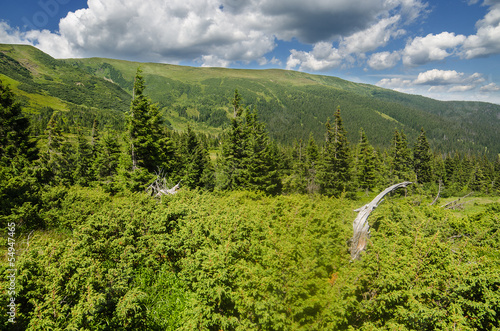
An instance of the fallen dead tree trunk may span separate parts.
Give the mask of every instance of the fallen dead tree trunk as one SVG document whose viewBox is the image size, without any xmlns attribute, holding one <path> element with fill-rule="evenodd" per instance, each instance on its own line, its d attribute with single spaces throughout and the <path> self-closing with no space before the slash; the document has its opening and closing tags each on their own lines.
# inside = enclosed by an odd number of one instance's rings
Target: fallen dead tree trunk
<svg viewBox="0 0 500 331">
<path fill-rule="evenodd" d="M 387 188 L 375 197 L 371 202 L 367 204 L 362 207 L 355 210 L 359 213 L 356 218 L 353 222 L 353 236 L 351 240 L 350 248 L 351 256 L 352 260 L 358 259 L 360 254 L 366 247 L 368 239 L 370 234 L 369 227 L 367 220 L 370 214 L 383 200 L 384 196 L 393 191 L 399 188 L 405 187 L 413 183 L 411 182 L 403 182 L 398 184 L 393 185 Z"/>
<path fill-rule="evenodd" d="M 450 202 L 446 204 L 441 206 L 441 208 L 450 209 L 459 209 L 463 208 L 463 207 L 466 202 L 459 203 L 461 200 L 466 198 L 475 192 L 471 192 L 466 195 L 456 200 Z"/>
</svg>

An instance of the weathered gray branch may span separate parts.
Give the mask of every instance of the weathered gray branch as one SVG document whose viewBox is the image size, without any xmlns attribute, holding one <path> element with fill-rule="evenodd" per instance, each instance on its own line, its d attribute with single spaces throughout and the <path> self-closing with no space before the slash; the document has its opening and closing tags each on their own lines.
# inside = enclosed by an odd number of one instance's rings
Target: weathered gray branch
<svg viewBox="0 0 500 331">
<path fill-rule="evenodd" d="M 434 205 L 438 200 L 440 196 L 442 188 L 442 182 L 440 179 L 439 184 L 439 186 L 437 195 L 436 198 L 428 205 L 430 206 Z"/>
<path fill-rule="evenodd" d="M 383 197 L 392 191 L 402 187 L 405 187 L 413 183 L 411 182 L 403 182 L 398 184 L 393 185 L 387 188 L 379 194 L 369 203 L 360 208 L 355 210 L 359 213 L 356 218 L 353 222 L 353 236 L 351 240 L 351 248 L 350 246 L 351 257 L 353 260 L 359 258 L 360 253 L 366 248 L 367 241 L 370 235 L 369 226 L 367 220 L 371 212 L 383 201 Z"/>
<path fill-rule="evenodd" d="M 168 188 L 167 181 L 164 174 L 162 170 L 161 169 L 156 173 L 157 177 L 156 180 L 147 187 L 146 192 L 157 198 L 161 198 L 161 196 L 165 195 L 169 195 L 177 193 L 178 188 L 179 190 L 180 181 L 174 186 L 172 188 Z"/>
<path fill-rule="evenodd" d="M 441 208 L 450 209 L 454 209 L 463 208 L 463 207 L 466 202 L 459 203 L 461 200 L 466 198 L 475 192 L 471 192 L 466 195 L 456 200 L 450 202 L 446 204 L 441 206 Z"/>
</svg>

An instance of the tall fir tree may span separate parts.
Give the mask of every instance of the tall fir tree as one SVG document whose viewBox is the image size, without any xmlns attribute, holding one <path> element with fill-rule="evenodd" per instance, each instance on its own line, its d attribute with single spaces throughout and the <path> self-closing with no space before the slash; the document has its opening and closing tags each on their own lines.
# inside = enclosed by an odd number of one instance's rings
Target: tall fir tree
<svg viewBox="0 0 500 331">
<path fill-rule="evenodd" d="M 74 155 L 72 159 L 74 168 L 73 173 L 73 182 L 82 186 L 88 186 L 94 179 L 92 168 L 92 163 L 94 159 L 93 150 L 92 146 L 87 140 L 80 128 L 77 136 L 77 146 Z"/>
<path fill-rule="evenodd" d="M 281 189 L 281 181 L 279 177 L 279 172 L 277 164 L 272 155 L 276 152 L 269 140 L 263 124 L 257 118 L 257 114 L 247 109 L 246 110 L 240 105 L 241 99 L 236 89 L 233 101 L 232 101 L 234 116 L 231 120 L 231 125 L 224 137 L 222 143 L 222 152 L 218 162 L 217 179 L 217 187 L 222 190 L 231 189 L 241 189 L 260 190 L 272 194 L 279 192 Z"/>
<path fill-rule="evenodd" d="M 184 170 L 183 169 L 182 183 L 191 188 L 202 187 L 210 189 L 213 187 L 213 169 L 208 152 L 189 125 L 184 137 L 180 151 L 183 162 L 182 162 Z"/>
<path fill-rule="evenodd" d="M 328 119 L 326 125 L 326 139 L 323 151 L 322 163 L 318 175 L 318 180 L 320 184 L 322 193 L 331 196 L 338 196 L 345 191 L 352 191 L 353 189 L 350 185 L 351 177 L 350 156 L 347 138 L 340 114 L 340 107 L 335 113 L 333 126 Z"/>
<path fill-rule="evenodd" d="M 57 183 L 65 185 L 71 185 L 73 182 L 73 172 L 74 168 L 70 158 L 75 154 L 72 146 L 63 135 L 59 119 L 59 112 L 53 112 L 45 130 L 44 135 L 47 141 L 46 149 L 41 156 L 41 161 L 48 171 L 48 180 L 53 183 Z"/>
<path fill-rule="evenodd" d="M 115 134 L 111 134 L 110 132 L 106 132 L 103 136 L 99 138 L 96 148 L 96 156 L 94 160 L 92 165 L 94 174 L 97 180 L 110 182 L 117 173 L 121 151 L 120 145 L 117 140 Z"/>
<path fill-rule="evenodd" d="M 244 118 L 240 115 L 244 112 L 240 104 L 241 98 L 236 89 L 232 102 L 233 108 L 233 117 L 231 120 L 230 126 L 223 136 L 222 143 L 221 155 L 218 159 L 218 163 L 216 175 L 216 184 L 219 189 L 224 190 L 240 188 L 244 186 L 245 176 L 244 177 L 243 161 L 247 156 L 248 131 L 245 127 Z"/>
<path fill-rule="evenodd" d="M 428 143 L 424 129 L 422 128 L 414 148 L 413 159 L 414 169 L 417 179 L 417 183 L 428 183 L 433 180 L 432 165 L 432 156 L 429 143 Z"/>
<path fill-rule="evenodd" d="M 41 219 L 37 210 L 39 203 L 41 188 L 39 180 L 42 176 L 37 159 L 39 150 L 36 145 L 36 140 L 30 136 L 30 124 L 28 119 L 23 115 L 21 107 L 10 88 L 0 81 L 0 225 L 5 229 L 8 222 L 15 222 L 18 229 L 22 231 L 34 228 Z"/>
<path fill-rule="evenodd" d="M 406 135 L 402 131 L 400 132 L 396 130 L 392 142 L 391 153 L 391 160 L 390 165 L 392 176 L 393 182 L 398 182 L 403 181 L 414 180 L 414 173 L 412 167 L 412 161 L 413 163 L 411 152 L 408 146 Z"/>
<path fill-rule="evenodd" d="M 16 102 L 15 97 L 10 88 L 0 81 L 0 163 L 9 164 L 16 158 L 23 158 L 29 161 L 35 160 L 38 155 L 38 150 L 36 146 L 36 140 L 30 136 L 30 124 L 28 119 L 22 114 L 22 110 L 20 104 Z"/>
<path fill-rule="evenodd" d="M 296 139 L 293 143 L 291 151 L 290 168 L 290 174 L 286 177 L 284 181 L 285 191 L 288 192 L 306 193 L 306 184 L 305 180 L 306 176 L 305 153 L 305 147 L 301 138 L 298 142 Z"/>
<path fill-rule="evenodd" d="M 248 134 L 248 141 L 246 145 L 246 156 L 243 160 L 244 176 L 244 187 L 251 190 L 258 190 L 263 191 L 269 194 L 275 194 L 281 192 L 281 181 L 279 177 L 277 164 L 272 156 L 272 147 L 263 123 L 258 120 L 256 111 L 247 111 L 245 118 L 245 123 Z"/>
<path fill-rule="evenodd" d="M 306 149 L 305 168 L 306 191 L 311 194 L 319 192 L 320 187 L 317 181 L 317 174 L 319 165 L 320 155 L 319 149 L 313 136 L 311 132 Z"/>
<path fill-rule="evenodd" d="M 133 90 L 133 98 L 128 119 L 129 123 L 128 127 L 130 147 L 130 154 L 132 162 L 132 170 L 142 167 L 152 173 L 159 168 L 163 168 L 166 171 L 170 171 L 173 163 L 174 148 L 170 138 L 166 135 L 162 126 L 162 122 L 158 107 L 150 102 L 150 99 L 144 94 L 145 84 L 140 67 L 136 73 Z"/>
<path fill-rule="evenodd" d="M 377 169 L 378 165 L 376 153 L 373 147 L 369 143 L 365 133 L 363 129 L 361 129 L 361 134 L 360 141 L 358 147 L 359 152 L 357 162 L 357 174 L 358 182 L 361 188 L 368 190 L 370 190 L 374 188 L 376 184 L 378 174 Z"/>
<path fill-rule="evenodd" d="M 500 154 L 498 154 L 493 166 L 494 173 L 493 178 L 494 178 L 493 183 L 493 190 L 497 193 L 495 194 L 500 194 Z"/>
</svg>

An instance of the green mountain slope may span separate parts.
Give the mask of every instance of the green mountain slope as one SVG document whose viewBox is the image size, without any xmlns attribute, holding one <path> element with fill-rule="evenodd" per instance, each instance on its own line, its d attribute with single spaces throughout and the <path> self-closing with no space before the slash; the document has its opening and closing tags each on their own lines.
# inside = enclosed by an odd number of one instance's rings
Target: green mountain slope
<svg viewBox="0 0 500 331">
<path fill-rule="evenodd" d="M 40 126 L 39 130 L 43 130 L 50 115 L 42 116 L 55 110 L 65 112 L 69 125 L 73 124 L 78 125 L 91 123 L 96 116 L 104 123 L 118 128 L 123 126 L 125 118 L 123 113 L 128 110 L 131 99 L 131 95 L 117 85 L 105 79 L 100 78 L 77 69 L 63 61 L 55 59 L 33 47 L 21 45 L 0 45 L 0 79 L 9 85 L 21 103 L 24 110 L 39 122 Z M 75 118 L 86 118 L 79 121 Z"/>
<path fill-rule="evenodd" d="M 215 134 L 221 132 L 222 127 L 228 123 L 231 112 L 230 105 L 234 90 L 238 89 L 245 105 L 258 109 L 260 117 L 266 124 L 271 137 L 283 143 L 289 144 L 295 139 L 307 139 L 311 131 L 319 142 L 324 138 L 324 124 L 339 106 L 350 141 L 357 142 L 360 128 L 364 128 L 371 142 L 377 147 L 388 147 L 395 129 L 403 129 L 413 142 L 422 126 L 433 147 L 446 151 L 487 151 L 493 153 L 500 153 L 500 105 L 475 102 L 443 102 L 419 96 L 404 94 L 370 85 L 353 83 L 335 77 L 315 75 L 285 70 L 247 70 L 216 68 L 199 68 L 151 63 L 141 63 L 99 58 L 56 60 L 33 47 L 27 46 L 0 45 L 0 79 L 5 80 L 22 98 L 27 111 L 35 112 L 44 107 L 64 110 L 75 106 L 114 116 L 116 122 L 123 119 L 119 116 L 129 108 L 133 81 L 137 68 L 141 66 L 147 85 L 146 92 L 160 107 L 168 125 L 181 131 L 189 123 L 197 130 Z"/>
<path fill-rule="evenodd" d="M 266 123 L 271 136 L 281 142 L 289 143 L 296 138 L 306 139 L 311 131 L 319 142 L 323 139 L 324 124 L 338 106 L 342 109 L 342 115 L 351 141 L 358 141 L 359 128 L 363 127 L 374 145 L 387 147 L 390 142 L 394 129 L 404 129 L 412 142 L 424 126 L 433 146 L 445 150 L 500 152 L 500 105 L 475 102 L 443 102 L 420 96 L 404 94 L 370 85 L 353 83 L 335 77 L 314 75 L 299 72 L 280 70 L 250 70 L 215 68 L 196 68 L 162 64 L 129 62 L 116 60 L 94 58 L 89 59 L 65 60 L 69 64 L 100 77 L 110 79 L 130 92 L 135 71 L 140 66 L 144 73 L 150 97 L 162 107 L 165 118 L 176 128 L 183 129 L 186 123 L 194 121 L 213 127 L 219 127 L 227 122 L 231 113 L 230 104 L 234 89 L 238 88 L 245 104 L 258 109 L 261 117 Z"/>
</svg>

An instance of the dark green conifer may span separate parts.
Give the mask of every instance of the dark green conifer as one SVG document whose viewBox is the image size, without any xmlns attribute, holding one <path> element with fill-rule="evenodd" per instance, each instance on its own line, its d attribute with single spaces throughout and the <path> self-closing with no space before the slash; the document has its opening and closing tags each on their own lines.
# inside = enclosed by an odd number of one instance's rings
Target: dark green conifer
<svg viewBox="0 0 500 331">
<path fill-rule="evenodd" d="M 15 101 L 14 95 L 8 86 L 5 86 L 0 80 L 0 162 L 4 164 L 10 164 L 14 158 L 20 157 L 32 161 L 36 159 L 38 155 L 38 150 L 36 147 L 36 140 L 30 137 L 30 124 L 28 119 L 22 113 L 21 105 Z"/>
<path fill-rule="evenodd" d="M 246 156 L 243 160 L 244 175 L 245 179 L 244 187 L 253 190 L 260 190 L 270 194 L 274 194 L 279 192 L 281 188 L 281 181 L 279 180 L 278 171 L 275 160 L 272 156 L 272 151 L 269 139 L 265 130 L 265 126 L 262 122 L 258 121 L 256 111 L 246 113 L 246 118 L 245 122 L 248 133 L 248 141 L 246 145 L 247 149 Z"/>
<path fill-rule="evenodd" d="M 59 112 L 54 112 L 51 117 L 47 125 L 47 127 L 44 133 L 47 141 L 46 149 L 41 156 L 41 161 L 42 163 L 48 171 L 48 180 L 57 183 L 68 185 L 73 182 L 73 172 L 74 168 L 71 159 L 74 154 L 73 148 L 63 135 L 60 125 L 59 118 Z"/>
<path fill-rule="evenodd" d="M 132 170 L 142 167 L 146 169 L 150 172 L 154 172 L 159 168 L 163 168 L 163 170 L 169 172 L 173 164 L 173 144 L 170 139 L 165 133 L 158 107 L 150 102 L 149 98 L 144 94 L 145 84 L 143 76 L 141 75 L 142 71 L 138 68 L 134 83 L 133 98 L 129 118 L 129 126 L 128 126 L 130 145 L 130 154 L 132 162 Z"/>
<path fill-rule="evenodd" d="M 281 190 L 281 183 L 278 173 L 278 167 L 276 162 L 272 156 L 275 150 L 270 142 L 262 122 L 258 121 L 256 113 L 249 110 L 244 111 L 240 104 L 241 99 L 236 89 L 232 104 L 234 108 L 234 113 L 235 117 L 231 119 L 231 125 L 228 131 L 226 132 L 222 142 L 222 154 L 219 160 L 217 174 L 217 187 L 224 190 L 229 189 L 240 189 L 261 190 L 268 193 L 276 193 Z"/>
<path fill-rule="evenodd" d="M 213 170 L 208 152 L 189 125 L 181 148 L 181 153 L 183 161 L 184 173 L 182 179 L 183 184 L 191 188 L 201 187 L 210 188 L 213 186 L 213 180 L 212 176 Z"/>
<path fill-rule="evenodd" d="M 432 166 L 432 156 L 429 143 L 428 143 L 424 129 L 422 128 L 414 148 L 414 152 L 413 159 L 414 169 L 417 179 L 417 183 L 427 183 L 433 181 Z"/>
<path fill-rule="evenodd" d="M 235 100 L 233 100 L 232 104 L 237 106 L 234 111 L 235 117 L 231 118 L 231 123 L 229 129 L 225 133 L 222 140 L 222 147 L 221 156 L 218 160 L 218 168 L 216 176 L 217 186 L 218 188 L 223 190 L 241 188 L 244 184 L 245 178 L 243 166 L 243 161 L 247 156 L 248 133 L 245 127 L 243 118 L 241 116 L 239 101 L 236 100 L 237 92 L 235 92 Z"/>
<path fill-rule="evenodd" d="M 93 166 L 94 173 L 97 178 L 102 181 L 110 181 L 117 173 L 121 151 L 120 146 L 116 139 L 116 135 L 107 132 L 100 138 L 97 145 L 96 158 L 94 159 Z"/>
<path fill-rule="evenodd" d="M 350 159 L 349 150 L 347 141 L 346 132 L 343 126 L 339 108 L 336 112 L 333 125 L 331 125 L 329 119 L 326 124 L 326 139 L 323 154 L 322 162 L 318 176 L 318 180 L 321 186 L 321 192 L 330 196 L 339 196 L 343 192 L 352 189 L 348 186 L 351 179 Z"/>
<path fill-rule="evenodd" d="M 369 143 L 365 133 L 363 129 L 361 129 L 361 135 L 360 142 L 358 147 L 359 151 L 359 154 L 357 162 L 357 171 L 358 181 L 361 188 L 368 190 L 373 189 L 376 183 L 377 179 L 377 158 L 376 153 L 374 149 Z"/>
<path fill-rule="evenodd" d="M 320 188 L 317 182 L 317 174 L 319 165 L 320 155 L 319 149 L 313 137 L 312 133 L 310 133 L 308 144 L 306 148 L 305 169 L 305 173 L 306 187 L 307 193 L 318 193 Z"/>
<path fill-rule="evenodd" d="M 412 180 L 414 179 L 414 174 L 412 168 L 412 158 L 410 149 L 408 147 L 406 136 L 403 132 L 399 132 L 396 130 L 393 138 L 391 152 L 391 169 L 393 181 L 396 182 Z"/>
<path fill-rule="evenodd" d="M 92 172 L 93 152 L 92 147 L 83 134 L 79 129 L 77 137 L 77 145 L 74 157 L 72 161 L 74 162 L 73 181 L 75 183 L 83 186 L 87 186 L 90 182 L 94 180 L 93 171 Z"/>
</svg>

